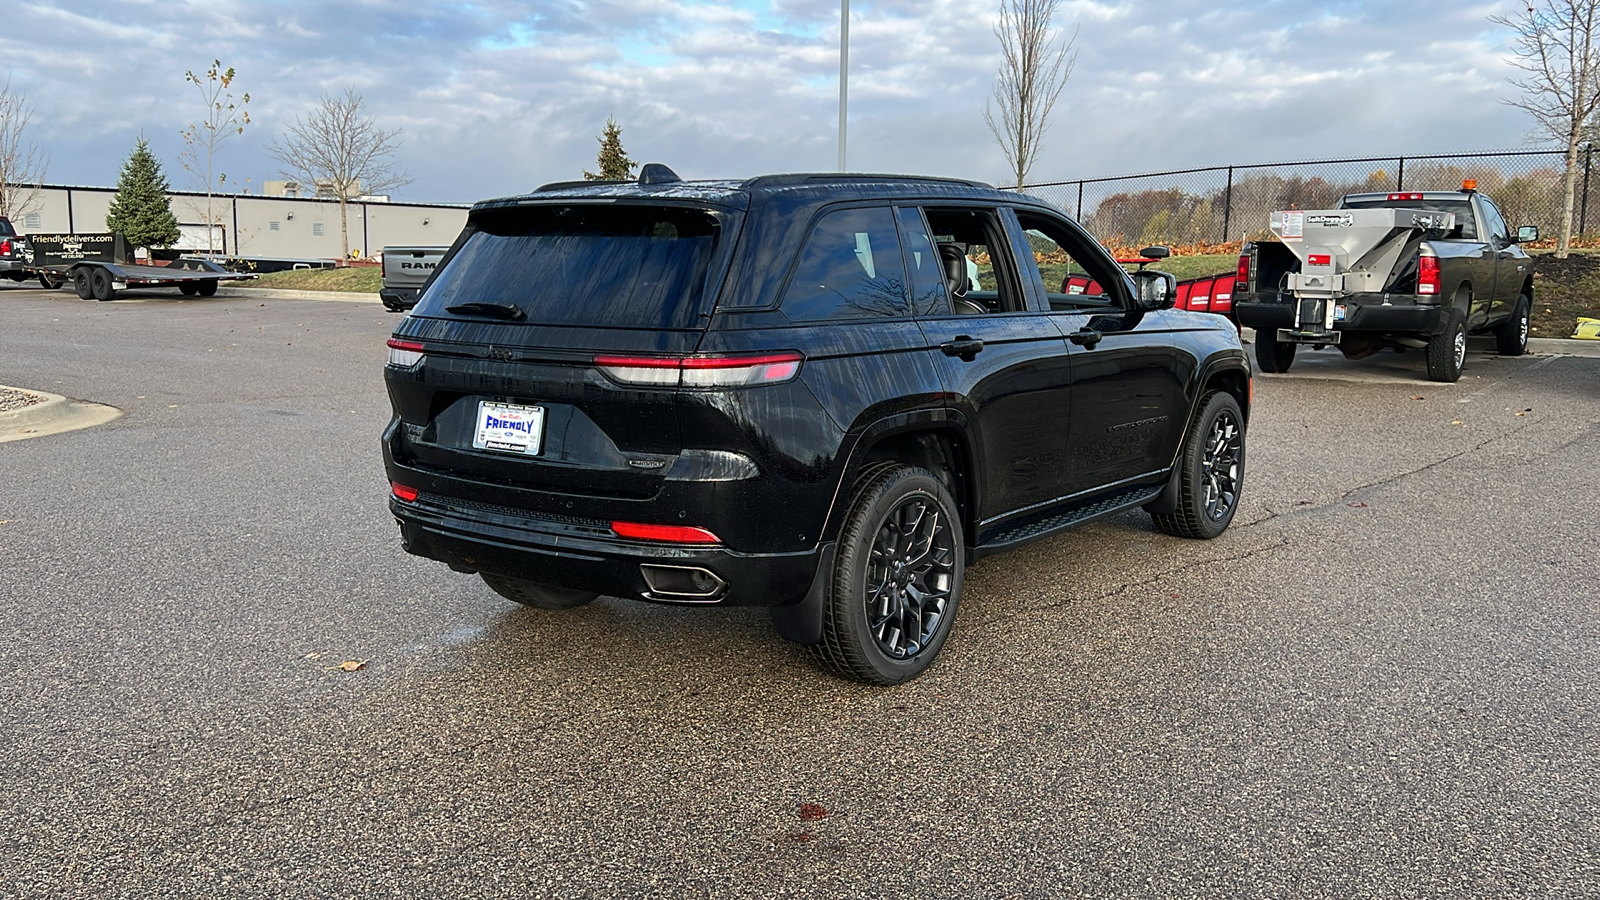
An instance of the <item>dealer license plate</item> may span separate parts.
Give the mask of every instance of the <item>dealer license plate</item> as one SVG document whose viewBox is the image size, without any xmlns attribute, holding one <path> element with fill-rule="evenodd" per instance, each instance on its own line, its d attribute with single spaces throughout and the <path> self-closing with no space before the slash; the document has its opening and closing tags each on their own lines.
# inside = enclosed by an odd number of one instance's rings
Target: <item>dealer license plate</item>
<svg viewBox="0 0 1600 900">
<path fill-rule="evenodd" d="M 476 448 L 525 455 L 536 455 L 540 452 L 544 411 L 542 407 L 479 401 L 473 445 Z"/>
</svg>

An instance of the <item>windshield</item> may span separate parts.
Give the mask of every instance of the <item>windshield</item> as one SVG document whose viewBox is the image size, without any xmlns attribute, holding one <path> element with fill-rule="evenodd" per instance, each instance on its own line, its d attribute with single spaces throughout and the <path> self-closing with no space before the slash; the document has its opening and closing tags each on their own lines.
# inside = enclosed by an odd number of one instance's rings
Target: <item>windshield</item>
<svg viewBox="0 0 1600 900">
<path fill-rule="evenodd" d="M 720 231 L 718 219 L 708 211 L 688 208 L 616 205 L 553 205 L 487 210 L 475 215 L 463 240 L 425 293 L 413 315 L 447 317 L 449 307 L 467 303 L 513 305 L 523 310 L 526 324 L 547 325 L 679 329 L 699 327 L 706 270 Z"/>
</svg>

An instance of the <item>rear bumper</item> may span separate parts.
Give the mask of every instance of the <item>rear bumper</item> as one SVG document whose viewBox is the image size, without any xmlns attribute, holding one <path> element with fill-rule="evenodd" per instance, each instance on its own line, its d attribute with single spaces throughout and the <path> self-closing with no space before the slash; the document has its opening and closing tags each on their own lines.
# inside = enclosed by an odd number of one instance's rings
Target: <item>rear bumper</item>
<svg viewBox="0 0 1600 900">
<path fill-rule="evenodd" d="M 1447 307 L 1440 305 L 1393 302 L 1394 298 L 1379 294 L 1371 295 L 1355 294 L 1334 301 L 1345 308 L 1345 319 L 1334 323 L 1334 331 L 1384 333 L 1432 336 L 1444 331 Z M 1252 300 L 1235 302 L 1236 317 L 1242 325 L 1258 329 L 1290 329 L 1294 327 L 1294 301 L 1287 299 L 1281 302 Z"/>
<path fill-rule="evenodd" d="M 422 494 L 413 503 L 390 497 L 390 509 L 400 524 L 404 549 L 415 555 L 443 562 L 458 570 L 484 571 L 559 586 L 648 601 L 728 606 L 780 606 L 799 602 L 808 593 L 822 556 L 821 548 L 789 553 L 742 554 L 717 545 L 687 545 L 628 540 L 614 535 L 604 523 L 533 515 L 514 510 L 464 503 L 436 495 Z M 653 590 L 640 567 L 679 571 L 704 569 L 726 584 L 708 596 L 665 595 Z"/>
<path fill-rule="evenodd" d="M 382 288 L 379 293 L 380 299 L 384 306 L 392 310 L 410 309 L 416 304 L 419 292 L 417 289 L 404 289 Z"/>
</svg>

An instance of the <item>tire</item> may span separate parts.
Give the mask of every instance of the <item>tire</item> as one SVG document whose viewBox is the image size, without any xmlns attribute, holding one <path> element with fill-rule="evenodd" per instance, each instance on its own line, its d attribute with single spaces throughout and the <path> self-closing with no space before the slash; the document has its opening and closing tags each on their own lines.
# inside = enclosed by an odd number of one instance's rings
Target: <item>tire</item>
<svg viewBox="0 0 1600 900">
<path fill-rule="evenodd" d="M 90 270 L 84 266 L 72 270 L 72 278 L 74 290 L 79 298 L 85 300 L 93 299 L 93 289 L 90 277 Z"/>
<path fill-rule="evenodd" d="M 896 685 L 917 677 L 932 664 L 951 631 L 960 600 L 965 554 L 963 529 L 956 504 L 940 479 L 927 470 L 892 463 L 869 468 L 857 480 L 844 525 L 825 603 L 822 642 L 807 649 L 822 666 L 841 675 L 877 685 Z"/>
<path fill-rule="evenodd" d="M 589 603 L 597 597 L 597 593 L 564 588 L 485 572 L 479 575 L 491 589 L 505 598 L 526 606 L 543 609 L 554 610 L 575 608 Z"/>
<path fill-rule="evenodd" d="M 196 295 L 198 288 L 195 282 L 185 281 L 178 284 L 178 289 L 183 296 L 192 296 Z"/>
<path fill-rule="evenodd" d="M 1437 382 L 1454 383 L 1460 378 L 1464 367 L 1467 334 L 1464 314 L 1458 309 L 1452 309 L 1448 314 L 1445 328 L 1429 340 L 1427 348 L 1427 370 L 1429 379 Z"/>
<path fill-rule="evenodd" d="M 1255 331 L 1255 354 L 1259 369 L 1264 373 L 1283 373 L 1288 371 L 1292 364 L 1298 345 L 1292 342 L 1283 342 L 1276 339 L 1276 328 Z"/>
<path fill-rule="evenodd" d="M 216 279 L 199 281 L 195 289 L 200 297 L 210 297 L 215 295 L 218 291 L 219 283 Z"/>
<path fill-rule="evenodd" d="M 1498 327 L 1495 331 L 1498 354 L 1505 356 L 1519 356 L 1524 354 L 1527 348 L 1531 310 L 1531 298 L 1524 292 L 1519 297 L 1511 318 Z"/>
<path fill-rule="evenodd" d="M 115 299 L 116 294 L 112 274 L 106 269 L 97 266 L 90 272 L 90 281 L 94 298 L 101 301 L 109 301 Z"/>
<path fill-rule="evenodd" d="M 1212 539 L 1223 533 L 1236 513 L 1245 464 L 1245 433 L 1243 416 L 1237 401 L 1230 393 L 1212 390 L 1202 398 L 1200 410 L 1185 436 L 1179 461 L 1178 496 L 1174 512 L 1151 514 L 1156 526 L 1169 535 L 1197 539 Z"/>
</svg>

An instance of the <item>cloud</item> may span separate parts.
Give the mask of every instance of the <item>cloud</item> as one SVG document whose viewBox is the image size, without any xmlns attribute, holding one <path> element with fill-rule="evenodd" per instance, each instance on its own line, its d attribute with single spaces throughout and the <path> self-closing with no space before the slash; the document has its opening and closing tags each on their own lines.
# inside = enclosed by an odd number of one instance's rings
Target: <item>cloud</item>
<svg viewBox="0 0 1600 900">
<path fill-rule="evenodd" d="M 321 95 L 354 85 L 381 124 L 405 130 L 399 163 L 415 180 L 398 194 L 405 199 L 464 202 L 575 176 L 593 163 L 605 118 L 615 115 L 631 157 L 667 163 L 689 178 L 833 168 L 836 154 L 839 4 L 833 0 L 667 2 L 663 0 L 478 0 L 472 3 L 386 0 L 174 3 L 48 0 L 9 7 L 0 53 L 36 111 L 28 136 L 51 154 L 50 181 L 109 185 L 141 129 L 162 157 L 175 186 L 187 186 L 176 166 L 182 128 L 202 115 L 199 93 L 182 76 L 217 59 L 238 69 L 237 93 L 250 92 L 252 125 L 225 150 L 224 169 L 259 181 L 276 175 L 263 147 L 292 119 L 313 109 Z M 1140 3 L 1067 0 L 1057 25 L 1063 35 L 1078 29 L 1079 64 L 1060 100 L 1033 179 L 1064 180 L 1139 171 L 1313 157 L 1500 148 L 1520 144 L 1531 122 L 1497 100 L 1509 94 L 1506 36 L 1486 18 L 1497 6 L 1425 0 L 1415 3 L 1150 0 Z M 1006 164 L 982 117 L 999 61 L 994 6 L 949 0 L 851 3 L 850 167 L 1001 180 Z"/>
</svg>

